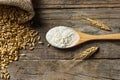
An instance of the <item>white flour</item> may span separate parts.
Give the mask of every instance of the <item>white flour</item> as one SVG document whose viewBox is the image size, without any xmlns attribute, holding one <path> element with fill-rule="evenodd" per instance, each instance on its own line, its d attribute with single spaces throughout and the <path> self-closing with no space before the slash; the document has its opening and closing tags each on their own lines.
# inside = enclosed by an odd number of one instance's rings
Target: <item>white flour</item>
<svg viewBox="0 0 120 80">
<path fill-rule="evenodd" d="M 68 48 L 73 46 L 77 43 L 80 38 L 79 36 L 72 28 L 63 26 L 57 26 L 59 27 L 55 27 L 51 29 L 47 32 L 46 37 L 47 41 L 53 46 L 60 48 Z"/>
</svg>

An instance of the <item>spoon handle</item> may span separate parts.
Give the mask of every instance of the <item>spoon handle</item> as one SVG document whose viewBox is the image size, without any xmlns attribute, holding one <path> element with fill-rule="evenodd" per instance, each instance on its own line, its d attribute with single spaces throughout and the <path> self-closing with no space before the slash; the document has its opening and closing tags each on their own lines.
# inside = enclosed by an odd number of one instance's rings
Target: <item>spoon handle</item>
<svg viewBox="0 0 120 80">
<path fill-rule="evenodd" d="M 120 40 L 120 34 L 106 34 L 108 35 L 104 35 L 94 36 L 94 40 Z"/>
</svg>

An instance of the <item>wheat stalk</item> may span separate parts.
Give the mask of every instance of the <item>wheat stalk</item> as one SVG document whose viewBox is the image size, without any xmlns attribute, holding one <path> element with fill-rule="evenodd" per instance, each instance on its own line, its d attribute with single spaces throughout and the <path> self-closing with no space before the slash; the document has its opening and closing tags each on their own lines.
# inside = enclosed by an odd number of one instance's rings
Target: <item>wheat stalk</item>
<svg viewBox="0 0 120 80">
<path fill-rule="evenodd" d="M 91 47 L 89 48 L 84 51 L 74 55 L 73 60 L 77 60 L 78 59 L 83 60 L 89 57 L 93 54 L 98 50 L 98 47 Z"/>
<path fill-rule="evenodd" d="M 68 71 L 72 68 L 79 63 L 84 61 L 85 59 L 89 57 L 96 52 L 99 48 L 97 47 L 92 47 L 88 48 L 85 50 L 81 52 L 74 55 L 72 60 L 70 61 L 61 61 L 62 67 L 64 67 L 65 71 Z"/>
<path fill-rule="evenodd" d="M 86 16 L 82 16 L 80 17 L 88 21 L 93 25 L 94 25 L 99 28 L 103 30 L 110 31 L 111 31 L 110 27 L 109 27 L 102 22 L 98 20 L 92 19 Z"/>
</svg>

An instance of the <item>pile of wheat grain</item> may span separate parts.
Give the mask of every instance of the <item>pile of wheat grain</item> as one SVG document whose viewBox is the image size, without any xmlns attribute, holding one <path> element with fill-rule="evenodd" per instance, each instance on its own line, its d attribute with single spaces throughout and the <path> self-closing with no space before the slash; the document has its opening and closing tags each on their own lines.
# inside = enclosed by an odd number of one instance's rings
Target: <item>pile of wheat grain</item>
<svg viewBox="0 0 120 80">
<path fill-rule="evenodd" d="M 19 8 L 14 7 L 10 6 L 6 6 L 2 5 L 1 7 L 0 5 L 0 60 L 1 74 L 1 78 L 4 78 L 9 79 L 10 77 L 10 75 L 8 71 L 7 70 L 8 64 L 14 61 L 18 60 L 18 50 L 23 49 L 30 48 L 28 49 L 33 50 L 35 45 L 35 42 L 40 40 L 40 36 L 38 34 L 38 32 L 37 32 L 31 28 L 30 29 L 31 23 L 29 22 L 21 24 L 19 24 L 23 21 L 21 20 L 27 19 L 29 15 L 24 11 Z"/>
</svg>

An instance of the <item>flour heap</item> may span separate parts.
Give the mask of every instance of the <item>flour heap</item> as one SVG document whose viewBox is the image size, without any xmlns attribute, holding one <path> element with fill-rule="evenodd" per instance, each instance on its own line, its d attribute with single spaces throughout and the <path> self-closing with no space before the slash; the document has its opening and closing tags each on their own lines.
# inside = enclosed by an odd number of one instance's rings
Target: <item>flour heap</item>
<svg viewBox="0 0 120 80">
<path fill-rule="evenodd" d="M 47 32 L 46 37 L 47 41 L 53 46 L 60 48 L 68 48 L 73 46 L 77 43 L 80 38 L 79 36 L 72 28 L 63 26 L 57 26 L 59 27 L 55 27 L 51 29 Z"/>
</svg>

